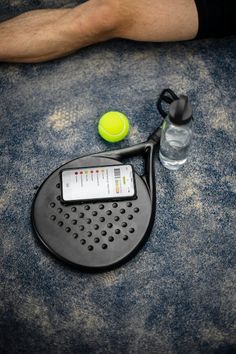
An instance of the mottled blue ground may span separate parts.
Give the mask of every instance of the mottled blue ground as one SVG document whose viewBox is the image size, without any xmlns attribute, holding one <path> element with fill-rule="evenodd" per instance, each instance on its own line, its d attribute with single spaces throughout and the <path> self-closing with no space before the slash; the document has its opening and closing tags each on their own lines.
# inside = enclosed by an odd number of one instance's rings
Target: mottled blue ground
<svg viewBox="0 0 236 354">
<path fill-rule="evenodd" d="M 236 352 L 235 249 L 235 176 L 236 38 L 219 40 L 205 40 L 185 43 L 169 44 L 136 43 L 118 40 L 84 49 L 68 58 L 48 63 L 33 65 L 16 65 L 0 64 L 0 225 L 1 261 L 0 276 L 1 288 L 0 317 L 1 328 L 0 353 L 90 353 L 169 354 L 212 353 L 219 354 Z M 129 137 L 115 148 L 143 141 L 160 122 L 155 107 L 156 96 L 167 86 L 179 93 L 187 93 L 194 107 L 195 133 L 190 160 L 181 171 L 174 173 L 164 169 L 156 160 L 157 209 L 154 228 L 144 248 L 128 263 L 116 270 L 100 274 L 87 274 L 69 267 L 53 258 L 39 243 L 32 232 L 30 214 L 35 185 L 40 185 L 48 174 L 63 163 L 77 156 L 110 148 L 98 135 L 96 124 L 102 112 L 115 108 L 128 114 L 132 127 Z M 71 1 L 9 1 L 3 0 L 0 6 L 0 19 L 5 18 L 29 9 L 51 6 L 67 6 Z"/>
</svg>

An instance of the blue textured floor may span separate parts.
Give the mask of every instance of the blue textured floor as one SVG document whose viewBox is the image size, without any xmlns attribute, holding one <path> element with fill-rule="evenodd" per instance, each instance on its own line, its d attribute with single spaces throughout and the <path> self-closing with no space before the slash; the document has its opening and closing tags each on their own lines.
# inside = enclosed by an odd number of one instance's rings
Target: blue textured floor
<svg viewBox="0 0 236 354">
<path fill-rule="evenodd" d="M 235 326 L 236 311 L 235 292 L 235 186 L 236 38 L 172 44 L 136 43 L 118 40 L 84 49 L 68 58 L 48 63 L 33 65 L 16 65 L 0 64 L 0 222 L 1 266 L 0 271 L 1 293 L 0 312 L 1 334 L 0 353 L 102 353 L 157 354 L 212 353 L 219 354 L 236 352 Z M 99 116 L 105 111 L 116 109 L 128 114 L 132 127 L 129 137 L 115 148 L 143 141 L 161 121 L 155 110 L 155 98 L 165 87 L 170 87 L 178 93 L 188 93 L 194 109 L 195 132 L 190 161 L 177 174 L 166 170 L 156 161 L 157 210 L 154 228 L 147 243 L 134 259 L 116 270 L 100 274 L 87 274 L 71 268 L 56 260 L 38 243 L 31 229 L 30 214 L 35 185 L 40 185 L 52 171 L 63 163 L 77 156 L 110 148 L 98 135 L 96 126 Z M 3 1 L 0 10 L 2 19 L 32 8 L 52 6 L 55 1 Z M 71 1 L 57 1 L 58 6 L 67 5 Z"/>
</svg>

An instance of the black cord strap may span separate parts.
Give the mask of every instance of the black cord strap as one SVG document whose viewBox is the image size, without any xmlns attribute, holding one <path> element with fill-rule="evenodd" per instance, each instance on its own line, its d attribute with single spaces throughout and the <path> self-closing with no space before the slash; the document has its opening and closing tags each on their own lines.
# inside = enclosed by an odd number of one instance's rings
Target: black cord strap
<svg viewBox="0 0 236 354">
<path fill-rule="evenodd" d="M 157 105 L 157 109 L 163 118 L 165 118 L 168 113 L 163 109 L 162 104 L 164 102 L 168 104 L 172 104 L 171 103 L 179 98 L 172 90 L 168 88 L 169 89 L 164 89 L 161 93 L 158 100 L 157 99 L 156 107 Z"/>
</svg>

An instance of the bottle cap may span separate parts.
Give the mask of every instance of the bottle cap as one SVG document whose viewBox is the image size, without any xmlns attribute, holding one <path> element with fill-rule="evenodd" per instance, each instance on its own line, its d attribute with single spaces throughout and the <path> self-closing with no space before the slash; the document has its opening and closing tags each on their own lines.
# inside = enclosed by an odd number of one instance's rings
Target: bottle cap
<svg viewBox="0 0 236 354">
<path fill-rule="evenodd" d="M 190 122 L 192 118 L 192 108 L 189 102 L 188 101 L 188 97 L 184 95 L 180 95 L 179 99 L 178 99 L 171 103 L 169 111 L 169 117 L 171 122 L 177 125 L 181 125 L 186 124 Z"/>
</svg>

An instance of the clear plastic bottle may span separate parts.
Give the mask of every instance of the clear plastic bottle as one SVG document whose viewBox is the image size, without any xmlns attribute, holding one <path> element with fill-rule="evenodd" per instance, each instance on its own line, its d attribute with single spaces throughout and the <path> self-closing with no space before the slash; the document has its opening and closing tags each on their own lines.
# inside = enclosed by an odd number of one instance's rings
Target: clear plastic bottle
<svg viewBox="0 0 236 354">
<path fill-rule="evenodd" d="M 164 167 L 171 170 L 177 170 L 184 165 L 187 160 L 188 154 L 192 139 L 192 109 L 190 104 L 189 104 L 187 96 L 181 95 L 178 99 L 171 103 L 169 112 L 164 121 L 162 127 L 159 155 L 160 160 Z"/>
</svg>

